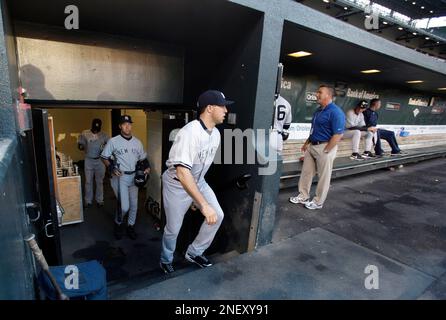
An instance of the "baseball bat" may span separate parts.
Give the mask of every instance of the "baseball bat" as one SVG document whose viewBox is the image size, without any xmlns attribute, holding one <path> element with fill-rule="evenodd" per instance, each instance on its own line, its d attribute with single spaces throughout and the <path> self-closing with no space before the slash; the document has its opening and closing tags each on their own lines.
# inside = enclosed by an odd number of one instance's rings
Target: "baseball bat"
<svg viewBox="0 0 446 320">
<path fill-rule="evenodd" d="M 30 234 L 24 239 L 28 244 L 34 256 L 43 270 L 46 274 L 50 280 L 53 286 L 57 293 L 59 300 L 69 300 L 68 296 L 65 295 L 62 291 L 56 280 L 52 274 L 51 273 L 47 262 L 44 256 L 35 239 L 35 235 L 34 234 Z"/>
</svg>

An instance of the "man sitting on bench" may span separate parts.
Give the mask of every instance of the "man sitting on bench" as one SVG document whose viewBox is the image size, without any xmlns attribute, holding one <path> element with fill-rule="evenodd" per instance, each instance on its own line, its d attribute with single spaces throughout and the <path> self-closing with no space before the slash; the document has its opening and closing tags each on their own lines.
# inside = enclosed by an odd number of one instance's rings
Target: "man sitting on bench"
<svg viewBox="0 0 446 320">
<path fill-rule="evenodd" d="M 375 154 L 379 157 L 383 156 L 384 152 L 381 147 L 381 143 L 380 139 L 382 138 L 388 142 L 391 148 L 391 155 L 400 155 L 404 154 L 399 147 L 394 133 L 395 132 L 379 128 L 377 132 L 377 136 L 375 138 Z M 364 111 L 363 116 L 364 114 L 364 118 L 367 128 L 376 128 L 378 121 L 378 116 L 377 112 L 381 107 L 381 101 L 378 99 L 372 99 L 370 102 L 370 108 Z"/>
<path fill-rule="evenodd" d="M 377 129 L 372 127 L 368 128 L 364 120 L 363 112 L 367 109 L 368 104 L 365 100 L 361 100 L 354 108 L 346 112 L 346 129 L 344 132 L 343 139 L 352 139 L 352 154 L 349 159 L 356 160 L 363 160 L 366 158 L 373 158 L 374 156 L 371 152 L 373 141 L 372 140 Z M 359 153 L 359 145 L 361 137 L 365 137 L 365 151 L 361 156 Z"/>
</svg>

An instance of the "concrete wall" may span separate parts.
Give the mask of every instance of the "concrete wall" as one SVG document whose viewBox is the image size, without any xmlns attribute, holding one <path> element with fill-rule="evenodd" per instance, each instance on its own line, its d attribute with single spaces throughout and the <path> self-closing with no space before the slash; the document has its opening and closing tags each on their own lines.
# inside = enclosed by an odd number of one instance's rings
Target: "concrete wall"
<svg viewBox="0 0 446 320">
<path fill-rule="evenodd" d="M 119 101 L 177 103 L 182 101 L 183 91 L 183 56 L 182 49 L 150 44 L 146 41 L 118 37 L 102 34 L 80 32 L 68 33 L 63 29 L 52 28 L 25 24 L 16 24 L 17 46 L 20 70 L 20 77 L 24 87 L 28 90 L 28 99 L 53 100 Z"/>
<path fill-rule="evenodd" d="M 34 272 L 34 265 L 32 257 L 23 239 L 31 231 L 30 224 L 26 214 L 25 205 L 25 197 L 28 193 L 27 186 L 31 183 L 24 174 L 27 165 L 22 148 L 22 140 L 16 135 L 15 118 L 14 110 L 17 97 L 18 82 L 14 40 L 5 1 L 0 1 L 0 242 L 2 246 L 0 252 L 0 300 L 7 299 L 33 299 L 35 295 L 33 278 Z"/>
<path fill-rule="evenodd" d="M 150 178 L 147 185 L 147 197 L 151 196 L 150 197 L 160 205 L 162 196 L 161 191 L 161 184 L 162 164 L 162 132 L 163 116 L 162 112 L 159 111 L 155 112 L 149 112 L 147 118 L 147 133 L 146 135 L 148 144 L 147 151 L 148 155 L 148 159 L 151 165 L 151 171 Z"/>
</svg>

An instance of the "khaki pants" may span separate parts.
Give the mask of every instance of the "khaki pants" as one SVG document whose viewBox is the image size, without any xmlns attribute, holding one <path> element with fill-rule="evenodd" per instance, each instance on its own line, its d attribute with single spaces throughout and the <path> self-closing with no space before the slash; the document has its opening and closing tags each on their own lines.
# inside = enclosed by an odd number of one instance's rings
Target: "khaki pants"
<svg viewBox="0 0 446 320">
<path fill-rule="evenodd" d="M 306 199 L 310 199 L 310 191 L 314 175 L 317 173 L 319 178 L 316 190 L 316 194 L 313 200 L 316 204 L 321 205 L 325 202 L 329 190 L 334 160 L 336 158 L 337 148 L 339 147 L 335 146 L 329 153 L 324 153 L 323 151 L 327 144 L 326 143 L 319 145 L 309 145 L 307 150 L 305 153 L 303 166 L 299 182 L 299 192 L 302 198 Z"/>
</svg>

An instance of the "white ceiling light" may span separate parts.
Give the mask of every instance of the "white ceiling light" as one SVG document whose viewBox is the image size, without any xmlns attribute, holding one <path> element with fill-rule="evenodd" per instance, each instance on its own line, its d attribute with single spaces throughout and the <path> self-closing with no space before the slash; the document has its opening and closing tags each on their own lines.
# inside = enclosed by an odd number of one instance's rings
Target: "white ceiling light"
<svg viewBox="0 0 446 320">
<path fill-rule="evenodd" d="M 312 53 L 304 51 L 297 51 L 299 52 L 295 52 L 288 54 L 288 56 L 296 58 L 299 58 L 308 56 L 312 55 Z"/>
</svg>

